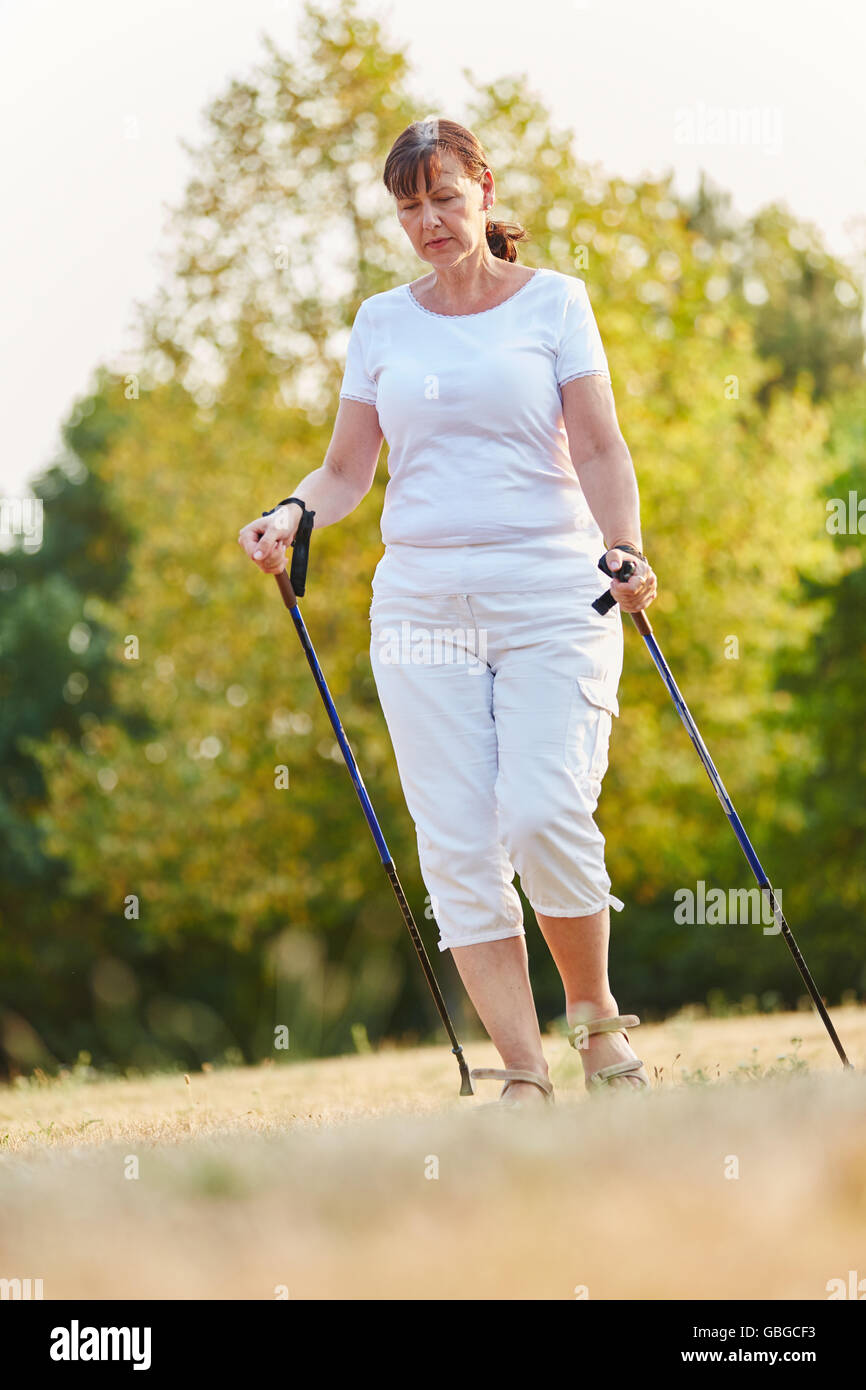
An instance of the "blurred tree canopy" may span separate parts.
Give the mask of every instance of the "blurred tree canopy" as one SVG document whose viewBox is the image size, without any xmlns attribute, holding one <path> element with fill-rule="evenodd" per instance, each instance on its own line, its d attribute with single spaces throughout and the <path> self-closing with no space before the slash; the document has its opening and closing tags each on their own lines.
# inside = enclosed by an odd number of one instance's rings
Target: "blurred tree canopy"
<svg viewBox="0 0 866 1390">
<path fill-rule="evenodd" d="M 394 138 L 434 102 L 417 98 L 407 60 L 377 22 L 347 0 L 333 13 L 306 5 L 297 55 L 264 38 L 261 67 L 213 101 L 184 200 L 174 213 L 163 288 L 141 311 L 140 363 L 128 377 L 101 369 L 65 435 L 83 482 L 50 471 L 38 485 L 49 502 L 43 551 L 5 556 L 0 668 L 6 698 L 2 725 L 3 957 L 7 964 L 5 1046 L 10 1066 L 68 1060 L 80 1044 L 101 1061 L 136 1066 L 273 1055 L 275 1027 L 289 1028 L 292 1056 L 346 1049 L 359 1022 L 374 1036 L 437 1037 L 435 1015 L 300 647 L 275 587 L 238 549 L 237 530 L 317 468 L 327 449 L 351 322 L 361 299 L 419 274 L 380 177 Z M 826 497 L 862 478 L 863 300 L 852 273 L 822 250 L 817 234 L 774 206 L 738 227 L 705 186 L 691 204 L 677 197 L 670 177 L 630 184 L 583 160 L 521 74 L 481 85 L 466 71 L 474 96 L 461 120 L 479 134 L 495 174 L 501 214 L 531 231 L 521 259 L 585 278 L 610 361 L 619 417 L 639 475 L 645 548 L 661 581 L 651 617 L 661 646 L 751 838 L 767 868 L 815 974 L 831 996 L 866 986 L 853 929 L 839 933 L 837 904 L 862 905 L 857 848 L 862 846 L 859 651 L 850 642 L 863 601 L 862 540 L 828 535 Z M 781 945 L 754 926 L 674 925 L 673 892 L 684 886 L 752 887 L 753 878 L 645 647 L 628 623 L 621 702 L 599 814 L 614 888 L 627 910 L 613 915 L 614 988 L 623 1004 L 653 1013 L 693 1001 L 795 1002 L 801 984 Z M 387 445 L 371 495 L 345 522 L 314 534 L 304 617 L 429 949 L 435 941 L 415 846 L 369 664 L 368 606 L 386 474 Z M 548 1019 L 562 1010 L 558 981 L 526 909 L 540 1013 Z M 447 953 L 435 960 L 458 1018 L 473 1018 Z M 52 942 L 53 987 L 38 995 L 40 950 Z M 64 926 L 82 954 L 74 966 L 61 942 Z M 65 971 L 88 983 L 64 992 Z M 44 895 L 19 896 L 38 877 Z"/>
<path fill-rule="evenodd" d="M 765 405 L 775 391 L 791 391 L 806 374 L 814 401 L 848 392 L 863 380 L 863 294 L 850 269 L 827 251 L 816 228 L 793 217 L 783 205 L 771 204 L 749 219 L 736 219 L 731 209 L 731 195 L 711 185 L 704 174 L 690 208 L 689 225 L 717 247 L 727 268 L 713 292 L 733 296 L 752 322 L 756 352 L 774 368 L 758 392 L 758 400 Z"/>
</svg>

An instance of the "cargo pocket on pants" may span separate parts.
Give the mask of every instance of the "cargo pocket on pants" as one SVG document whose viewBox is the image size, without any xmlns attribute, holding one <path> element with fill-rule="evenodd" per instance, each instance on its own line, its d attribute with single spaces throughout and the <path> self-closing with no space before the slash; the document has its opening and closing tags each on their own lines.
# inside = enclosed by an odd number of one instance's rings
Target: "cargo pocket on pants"
<svg viewBox="0 0 866 1390">
<path fill-rule="evenodd" d="M 618 700 L 608 682 L 598 677 L 578 676 L 573 689 L 566 747 L 566 765 L 575 775 L 585 777 L 599 783 L 607 771 L 609 742 L 612 729 L 612 717 L 619 714 Z"/>
</svg>

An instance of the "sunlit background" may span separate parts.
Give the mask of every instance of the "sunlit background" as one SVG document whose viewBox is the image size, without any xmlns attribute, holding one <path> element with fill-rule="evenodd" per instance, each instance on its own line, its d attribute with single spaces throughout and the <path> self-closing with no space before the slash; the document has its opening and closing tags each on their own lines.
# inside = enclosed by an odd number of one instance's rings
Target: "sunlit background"
<svg viewBox="0 0 866 1390">
<path fill-rule="evenodd" d="M 0 7 L 0 72 L 8 118 L 0 134 L 6 209 L 0 229 L 4 285 L 2 395 L 5 404 L 0 486 L 14 490 L 47 462 L 57 442 L 59 421 L 87 380 L 93 363 L 124 347 L 132 300 L 149 296 L 158 280 L 157 251 L 163 247 L 164 203 L 179 200 L 190 170 L 180 141 L 200 139 L 202 107 L 233 77 L 260 60 L 262 31 L 292 51 L 302 8 L 295 0 L 187 0 L 85 0 L 72 6 L 60 0 L 5 0 Z M 866 18 L 862 6 L 831 0 L 818 8 L 801 0 L 660 0 L 538 0 L 532 6 L 440 0 L 434 6 L 396 0 L 360 9 L 384 17 L 394 45 L 406 53 L 431 110 L 459 111 L 467 95 L 464 65 L 483 81 L 523 72 L 558 124 L 574 128 L 579 155 L 626 179 L 671 169 L 683 194 L 694 190 L 701 168 L 727 191 L 744 214 L 776 198 L 820 230 L 829 248 L 845 256 L 864 253 L 866 90 L 862 79 Z M 760 142 L 716 143 L 707 118 L 712 109 L 761 112 Z M 694 117 L 692 140 L 682 112 Z"/>
</svg>

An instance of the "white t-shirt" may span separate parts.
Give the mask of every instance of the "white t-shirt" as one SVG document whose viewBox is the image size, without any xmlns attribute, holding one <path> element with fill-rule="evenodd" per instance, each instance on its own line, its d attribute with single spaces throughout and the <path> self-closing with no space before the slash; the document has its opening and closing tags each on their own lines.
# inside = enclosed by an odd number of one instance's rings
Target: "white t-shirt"
<svg viewBox="0 0 866 1390">
<path fill-rule="evenodd" d="M 515 293 L 494 308 L 467 315 L 443 315 L 422 306 L 406 283 L 368 298 L 359 306 L 352 329 L 340 396 L 375 404 L 389 452 L 389 475 L 381 521 L 385 550 L 373 578 L 373 596 L 535 590 L 595 582 L 600 593 L 607 585 L 597 567 L 604 537 L 589 510 L 571 461 L 559 387 L 577 376 L 611 373 L 583 280 L 541 267 Z"/>
</svg>

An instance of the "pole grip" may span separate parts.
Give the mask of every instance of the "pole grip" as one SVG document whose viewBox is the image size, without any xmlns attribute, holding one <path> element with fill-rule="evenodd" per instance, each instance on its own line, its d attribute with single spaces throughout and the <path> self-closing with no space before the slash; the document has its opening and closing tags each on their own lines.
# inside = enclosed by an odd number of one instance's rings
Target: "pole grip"
<svg viewBox="0 0 866 1390">
<path fill-rule="evenodd" d="M 276 582 L 285 606 L 290 609 L 294 608 L 297 603 L 297 599 L 291 583 L 289 572 L 285 569 L 274 577 Z"/>
<path fill-rule="evenodd" d="M 315 511 L 305 510 L 302 515 L 292 542 L 292 555 L 290 571 L 284 570 L 275 576 L 285 606 L 290 609 L 296 606 L 298 597 L 304 596 L 309 554 L 310 539 L 313 528 Z"/>
<path fill-rule="evenodd" d="M 628 579 L 635 567 L 631 560 L 625 559 L 619 571 L 613 572 L 607 567 L 606 556 L 602 556 L 597 567 L 610 577 L 623 581 Z M 591 606 L 602 616 L 606 615 L 617 602 L 609 589 L 602 595 Z M 651 635 L 653 630 L 644 610 L 637 612 L 632 612 L 631 616 L 638 631 L 644 637 Z"/>
<path fill-rule="evenodd" d="M 618 571 L 612 571 L 607 567 L 605 555 L 603 555 L 598 563 L 598 568 L 606 575 L 612 579 L 616 579 L 623 582 L 629 578 L 635 569 L 634 563 L 628 559 L 624 560 Z M 602 616 L 605 616 L 615 605 L 617 601 L 609 590 L 608 590 L 592 603 L 592 608 Z"/>
</svg>

